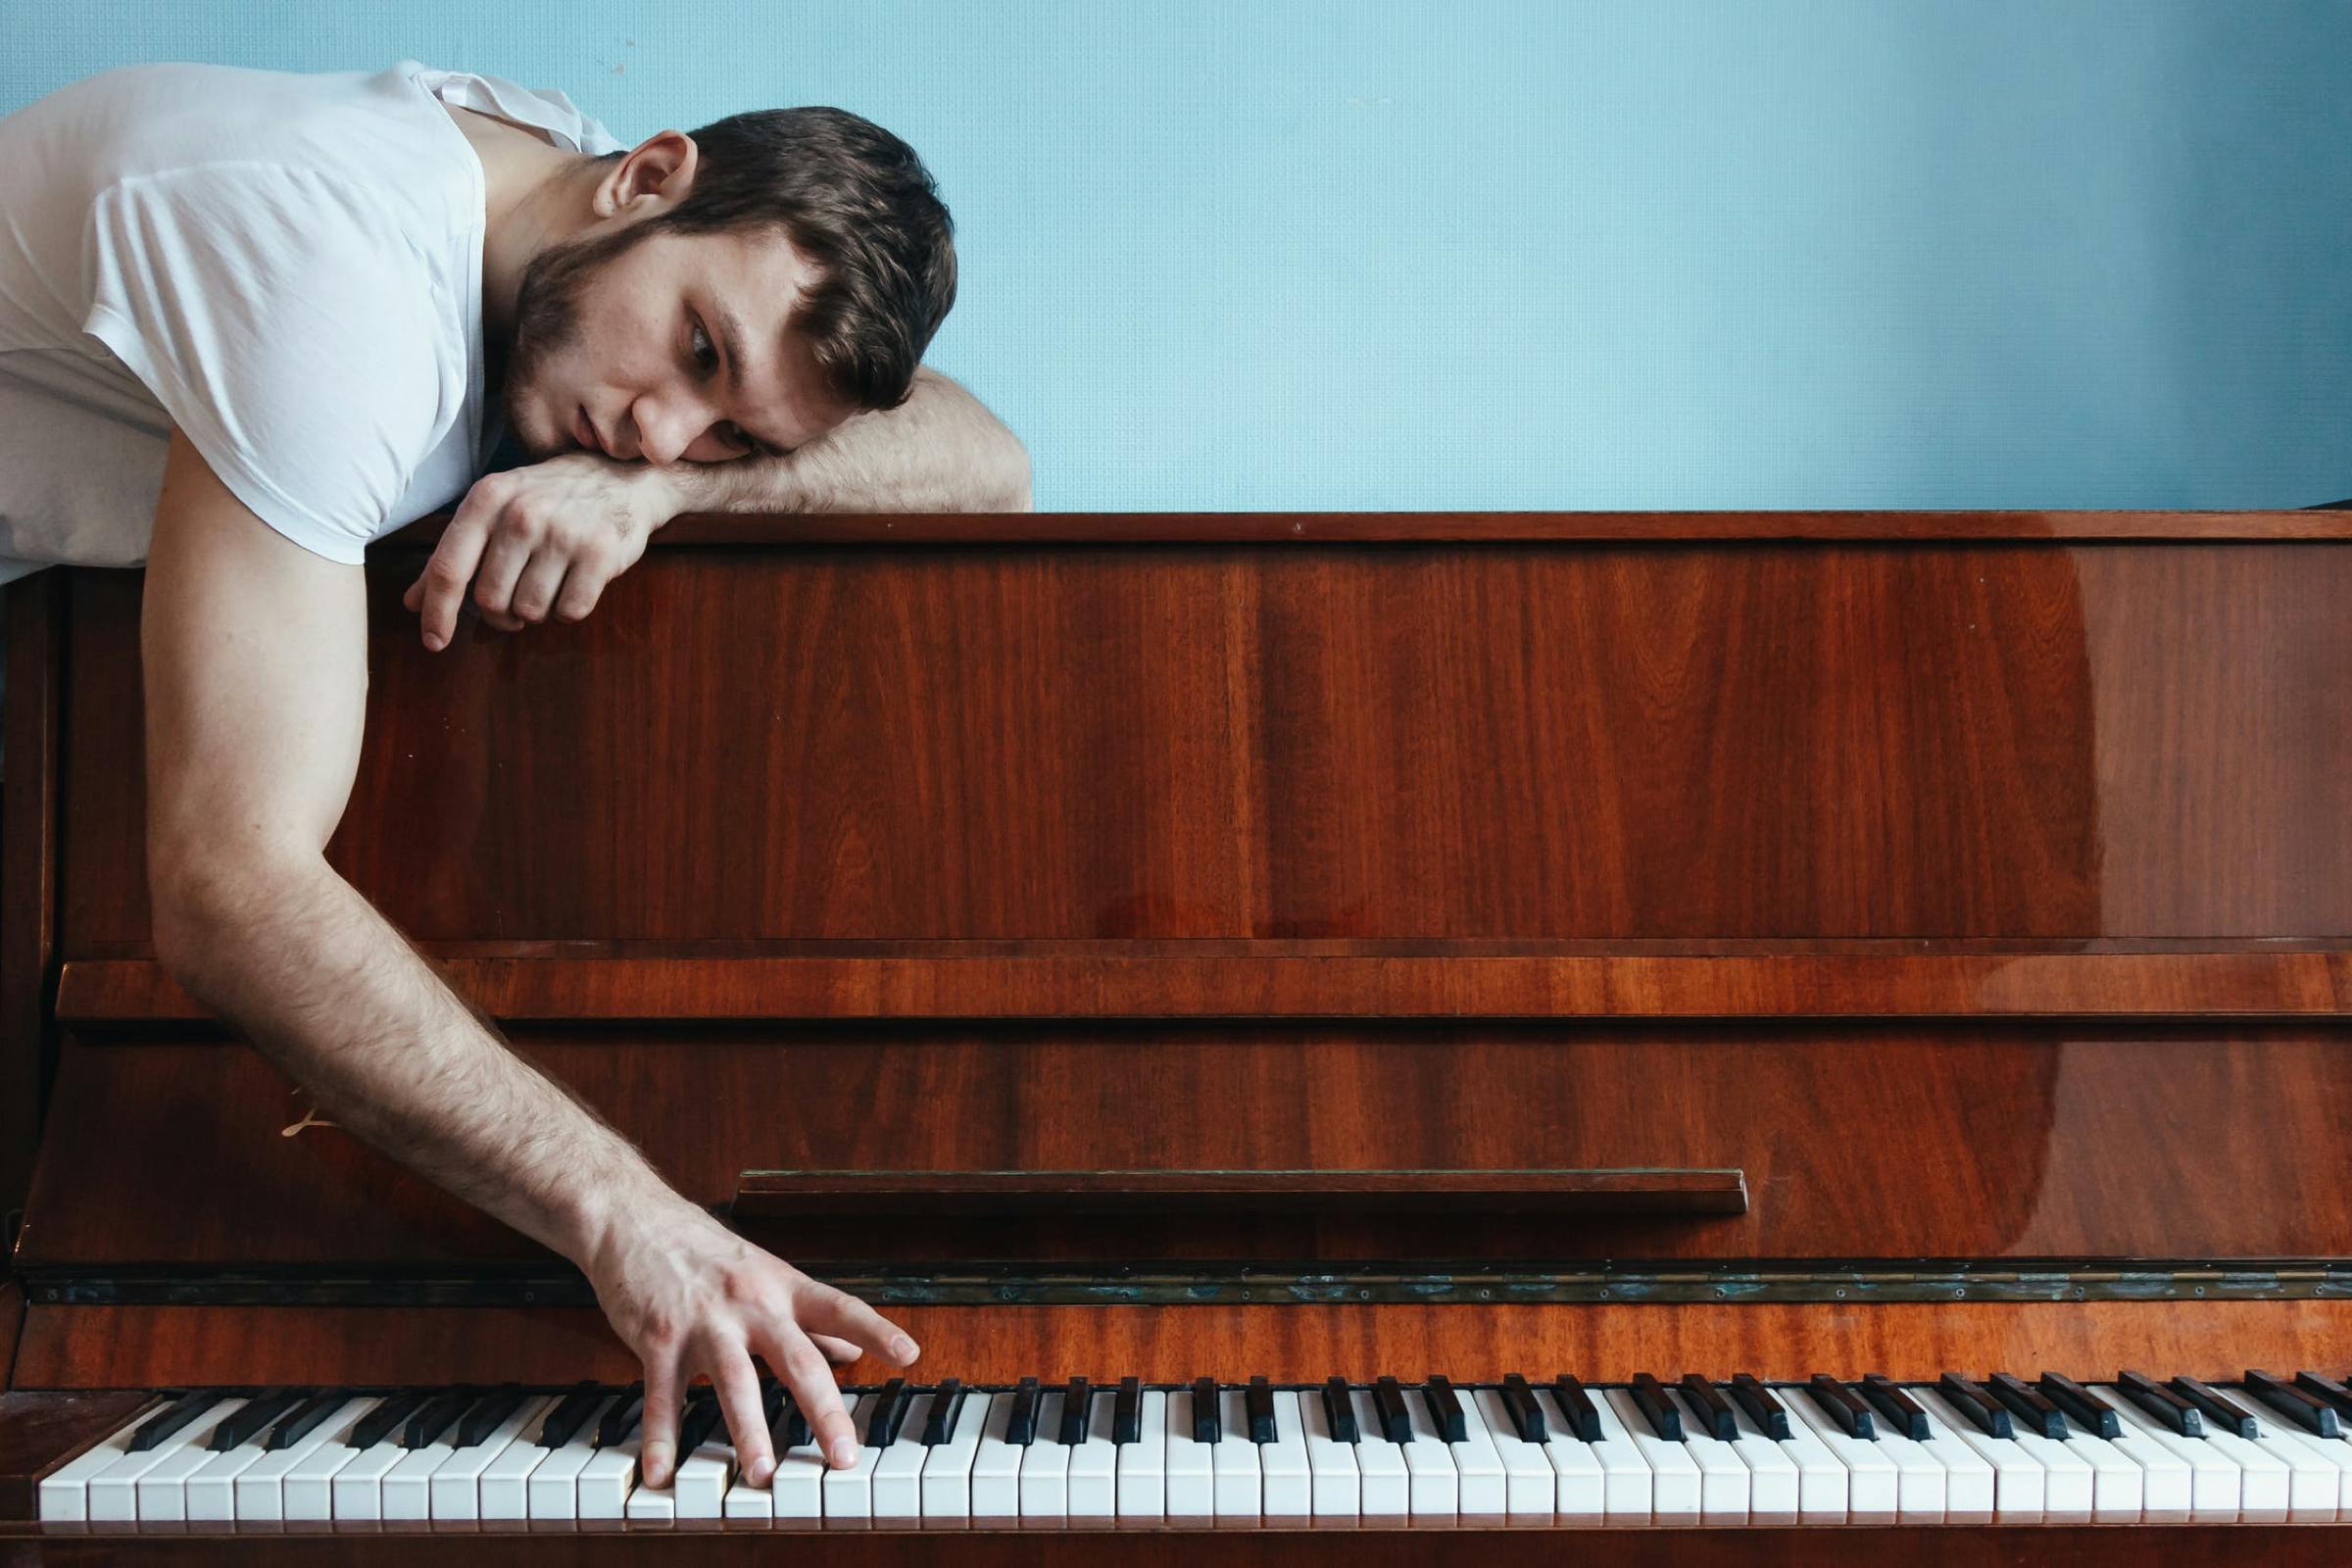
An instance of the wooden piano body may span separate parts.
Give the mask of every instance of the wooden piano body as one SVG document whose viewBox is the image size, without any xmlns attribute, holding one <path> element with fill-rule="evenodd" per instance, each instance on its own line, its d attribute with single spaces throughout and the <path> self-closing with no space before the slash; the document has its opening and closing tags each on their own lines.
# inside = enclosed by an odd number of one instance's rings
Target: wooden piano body
<svg viewBox="0 0 2352 1568">
<path fill-rule="evenodd" d="M 927 1347 L 917 1378 L 1325 1379 L 1679 1376 L 2197 1375 L 2351 1366 L 2352 518 L 2316 512 L 693 517 L 673 523 L 588 621 L 422 649 L 399 601 L 435 530 L 419 524 L 370 558 L 370 710 L 356 789 L 329 857 L 511 1040 L 626 1131 L 675 1183 L 783 1254 L 878 1301 Z M 1 974 L 7 1202 L 28 1190 L 0 1334 L 0 1557 L 72 1563 L 122 1550 L 190 1559 L 259 1536 L 222 1526 L 118 1533 L 29 1522 L 32 1480 L 166 1387 L 615 1383 L 636 1375 L 571 1268 L 314 1119 L 294 1086 L 202 1016 L 152 958 L 143 869 L 137 573 L 57 568 L 11 588 Z M 2137 1559 L 2146 1533 L 2061 1522 L 1956 1528 L 1896 1519 L 1868 1539 L 1936 1561 Z M 1819 1535 L 1709 1521 L 1690 1531 L 1598 1530 L 1571 1544 L 1596 1561 L 1802 1559 Z M 1117 1546 L 1140 1561 L 1302 1559 L 1332 1543 L 1272 1529 L 1140 1532 Z M 896 1562 L 925 1547 L 914 1536 L 723 1530 L 700 1549 Z M 2331 1529 L 2194 1520 L 2164 1526 L 2170 1546 L 2339 1553 Z M 528 1532 L 433 1547 L 564 1561 L 631 1555 L 651 1534 Z M 1478 1560 L 1507 1542 L 1394 1522 L 1347 1544 L 1369 1560 Z M 1021 1529 L 967 1533 L 959 1561 L 1072 1560 L 1107 1542 Z M 406 1535 L 303 1536 L 301 1560 L 404 1561 Z"/>
</svg>

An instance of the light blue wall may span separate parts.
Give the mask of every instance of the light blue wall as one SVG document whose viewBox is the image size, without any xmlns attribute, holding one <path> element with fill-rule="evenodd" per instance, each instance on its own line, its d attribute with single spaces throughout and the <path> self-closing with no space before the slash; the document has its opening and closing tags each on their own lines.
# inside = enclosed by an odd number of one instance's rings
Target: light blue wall
<svg viewBox="0 0 2352 1568">
<path fill-rule="evenodd" d="M 828 102 L 905 135 L 931 165 L 957 222 L 962 295 L 930 354 L 1028 442 L 1042 510 L 1697 509 L 2006 507 L 2295 507 L 2352 495 L 2352 6 L 2257 0 L 1709 0 L 1408 5 L 1390 0 L 1114 0 L 522 5 L 461 0 L 395 6 L 0 0 L 0 113 L 108 65 L 179 58 L 294 70 L 375 68 L 405 56 L 562 88 L 627 141 L 747 108 Z"/>
</svg>

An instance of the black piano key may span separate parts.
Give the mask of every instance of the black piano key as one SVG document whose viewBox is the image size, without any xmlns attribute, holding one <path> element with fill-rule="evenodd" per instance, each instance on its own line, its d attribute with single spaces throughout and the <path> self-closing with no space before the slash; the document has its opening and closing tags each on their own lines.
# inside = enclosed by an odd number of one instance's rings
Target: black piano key
<svg viewBox="0 0 2352 1568">
<path fill-rule="evenodd" d="M 920 1441 L 924 1446 L 939 1446 L 952 1441 L 969 1392 L 958 1379 L 950 1378 L 942 1381 L 935 1390 Z"/>
<path fill-rule="evenodd" d="M 1140 1378 L 1131 1376 L 1120 1381 L 1113 1402 L 1112 1440 L 1114 1446 L 1141 1442 L 1141 1399 L 1142 1390 Z"/>
<path fill-rule="evenodd" d="M 1467 1419 L 1459 1394 L 1446 1377 L 1433 1374 L 1427 1378 L 1423 1388 L 1424 1400 L 1441 1441 L 1450 1444 L 1467 1442 Z"/>
<path fill-rule="evenodd" d="M 1692 1412 L 1713 1438 L 1725 1442 L 1735 1442 L 1739 1435 L 1737 1418 L 1730 1401 L 1701 1374 L 1690 1373 L 1684 1376 L 1679 1385 Z"/>
<path fill-rule="evenodd" d="M 244 1445 L 307 1396 L 311 1391 L 296 1389 L 258 1395 L 217 1426 L 207 1446 L 211 1451 L 225 1452 Z"/>
<path fill-rule="evenodd" d="M 2221 1430 L 2247 1440 L 2259 1438 L 2259 1426 L 2253 1415 L 2224 1395 L 2198 1380 L 2187 1376 L 2179 1376 L 2171 1380 L 2171 1386 L 2180 1396 L 2197 1408 L 2209 1423 Z"/>
<path fill-rule="evenodd" d="M 1841 1381 L 1826 1373 L 1816 1373 L 1808 1380 L 1807 1389 L 1816 1402 L 1847 1437 L 1866 1441 L 1877 1441 L 1876 1425 L 1872 1410 Z"/>
<path fill-rule="evenodd" d="M 1542 1444 L 1547 1440 L 1548 1434 L 1546 1418 L 1527 1379 L 1518 1372 L 1505 1375 L 1500 1392 L 1501 1400 L 1519 1438 L 1524 1442 Z"/>
<path fill-rule="evenodd" d="M 1345 1378 L 1334 1376 L 1326 1380 L 1321 1395 L 1332 1441 L 1352 1445 L 1360 1443 L 1361 1437 L 1351 1396 L 1351 1389 Z"/>
<path fill-rule="evenodd" d="M 1938 1379 L 1937 1390 L 1961 1414 L 1988 1436 L 1997 1439 L 2014 1439 L 2014 1425 L 2009 1410 L 1995 1399 L 1976 1381 L 1956 1372 L 1947 1372 Z"/>
<path fill-rule="evenodd" d="M 1274 1443 L 1277 1439 L 1272 1388 L 1267 1377 L 1258 1375 L 1251 1378 L 1245 1394 L 1245 1410 L 1250 1442 L 1260 1445 Z"/>
<path fill-rule="evenodd" d="M 509 1385 L 492 1391 L 465 1416 L 458 1429 L 456 1446 L 463 1448 L 479 1446 L 523 1403 L 526 1396 L 519 1386 Z"/>
<path fill-rule="evenodd" d="M 342 1392 L 326 1392 L 313 1396 L 281 1419 L 271 1430 L 264 1447 L 270 1449 L 285 1449 L 308 1435 L 352 1396 Z"/>
<path fill-rule="evenodd" d="M 1661 1440 L 1680 1443 L 1686 1440 L 1679 1408 L 1666 1396 L 1663 1387 L 1651 1373 L 1644 1372 L 1636 1374 L 1631 1385 L 1630 1394 L 1638 1409 L 1654 1434 Z"/>
<path fill-rule="evenodd" d="M 1040 1383 L 1036 1377 L 1024 1377 L 1019 1380 L 1009 1406 L 1005 1440 L 1008 1445 L 1026 1446 L 1033 1445 L 1036 1435 L 1036 1425 L 1040 1401 Z"/>
<path fill-rule="evenodd" d="M 191 1393 L 182 1396 L 141 1425 L 133 1435 L 128 1446 L 129 1451 L 146 1451 L 184 1429 L 219 1401 L 219 1395 Z"/>
<path fill-rule="evenodd" d="M 2342 1434 L 2335 1410 L 2328 1404 L 2293 1383 L 2265 1370 L 2248 1368 L 2243 1379 L 2248 1391 L 2295 1425 L 2321 1438 L 2336 1438 Z"/>
<path fill-rule="evenodd" d="M 782 1428 L 776 1439 L 779 1452 L 813 1445 L 813 1433 L 806 1414 L 799 1406 L 797 1399 L 788 1398 Z"/>
<path fill-rule="evenodd" d="M 1917 1442 L 1931 1441 L 1932 1429 L 1927 1412 L 1907 1392 L 1884 1373 L 1865 1374 L 1859 1386 L 1861 1395 L 1892 1431 Z"/>
<path fill-rule="evenodd" d="M 1400 1386 L 1394 1376 L 1378 1378 L 1374 1387 L 1374 1402 L 1386 1440 L 1396 1445 L 1409 1444 L 1413 1438 L 1409 1416 Z"/>
<path fill-rule="evenodd" d="M 436 1442 L 479 1397 L 478 1390 L 461 1389 L 429 1399 L 409 1417 L 401 1436 L 401 1446 L 413 1449 L 424 1447 Z"/>
<path fill-rule="evenodd" d="M 612 1447 L 625 1442 L 631 1433 L 637 1429 L 643 1414 L 643 1384 L 633 1384 L 605 1412 L 598 1425 L 595 1446 L 600 1448 Z"/>
<path fill-rule="evenodd" d="M 2352 1417 L 2352 1391 L 2341 1382 L 2311 1371 L 2300 1371 L 2294 1379 L 2296 1386 L 2317 1396 L 2334 1408 L 2340 1416 Z"/>
<path fill-rule="evenodd" d="M 1216 1444 L 1222 1440 L 1221 1408 L 1218 1384 L 1213 1377 L 1200 1377 L 1193 1381 L 1192 1388 L 1193 1397 L 1192 1404 L 1194 1441 L 1199 1444 Z"/>
<path fill-rule="evenodd" d="M 2163 1426 L 2180 1436 L 2201 1439 L 2205 1436 L 2201 1412 L 2175 1393 L 2144 1373 L 2127 1369 L 2120 1373 L 2117 1382 L 2120 1391 Z"/>
<path fill-rule="evenodd" d="M 2114 1408 L 2103 1399 L 2070 1378 L 2045 1370 L 2039 1381 L 2041 1392 L 2068 1415 L 2101 1439 L 2116 1439 L 2121 1435 L 2120 1419 Z"/>
<path fill-rule="evenodd" d="M 695 1391 L 702 1396 L 689 1399 L 679 1424 L 675 1452 L 680 1459 L 689 1456 L 709 1439 L 720 1423 L 721 1409 L 714 1390 L 706 1388 Z"/>
<path fill-rule="evenodd" d="M 369 1448 L 383 1442 L 425 1401 L 422 1393 L 388 1396 L 355 1426 L 346 1445 L 356 1449 Z"/>
<path fill-rule="evenodd" d="M 904 1377 L 895 1377 L 888 1380 L 878 1394 L 868 1415 L 868 1425 L 863 1440 L 866 1446 L 885 1447 L 896 1442 L 911 1405 L 912 1394 Z M 689 1451 L 681 1445 L 680 1453 Z"/>
<path fill-rule="evenodd" d="M 1092 1396 L 1089 1381 L 1081 1376 L 1069 1380 L 1065 1387 L 1057 1441 L 1065 1446 L 1077 1446 L 1086 1443 L 1090 1429 Z"/>
<path fill-rule="evenodd" d="M 576 1386 L 550 1410 L 542 1423 L 537 1440 L 538 1447 L 559 1448 L 569 1443 L 579 1430 L 604 1402 L 608 1395 L 595 1385 L 584 1382 Z"/>
<path fill-rule="evenodd" d="M 1601 1441 L 1602 1432 L 1597 1410 L 1591 1396 L 1577 1377 L 1564 1373 L 1556 1376 L 1551 1388 L 1570 1435 L 1587 1445 Z"/>
<path fill-rule="evenodd" d="M 1991 1394 L 2034 1433 L 2046 1439 L 2064 1441 L 2068 1432 L 2063 1412 L 2037 1390 L 2010 1373 L 2000 1372 L 1991 1375 L 1988 1381 Z"/>
<path fill-rule="evenodd" d="M 1765 1437 L 1774 1441 L 1789 1441 L 1791 1437 L 1788 1412 L 1767 1386 L 1751 1374 L 1740 1373 L 1731 1382 L 1730 1395 L 1748 1414 Z"/>
</svg>

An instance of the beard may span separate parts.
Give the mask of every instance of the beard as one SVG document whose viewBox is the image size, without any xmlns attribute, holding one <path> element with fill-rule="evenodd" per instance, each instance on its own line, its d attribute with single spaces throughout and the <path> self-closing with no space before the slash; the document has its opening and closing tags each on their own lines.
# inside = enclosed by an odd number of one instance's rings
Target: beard
<svg viewBox="0 0 2352 1568">
<path fill-rule="evenodd" d="M 510 436 L 537 460 L 568 450 L 572 444 L 568 419 L 562 425 L 555 443 L 542 447 L 528 438 L 518 411 L 538 393 L 537 382 L 547 364 L 580 343 L 582 305 L 600 272 L 645 237 L 652 223 L 642 220 L 612 234 L 549 247 L 528 264 L 518 285 L 515 318 L 511 340 L 492 355 L 488 372 L 498 387 Z"/>
</svg>

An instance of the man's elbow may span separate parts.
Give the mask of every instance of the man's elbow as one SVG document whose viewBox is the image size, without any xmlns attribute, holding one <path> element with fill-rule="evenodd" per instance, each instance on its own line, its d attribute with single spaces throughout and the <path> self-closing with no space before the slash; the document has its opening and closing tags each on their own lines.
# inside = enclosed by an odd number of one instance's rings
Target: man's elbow
<svg viewBox="0 0 2352 1568">
<path fill-rule="evenodd" d="M 309 879 L 316 874 L 333 875 L 319 857 L 314 869 L 296 858 L 224 852 L 220 847 L 165 843 L 150 847 L 149 881 L 152 942 L 159 964 L 178 985 L 202 992 L 222 961 L 253 948 L 255 932 L 303 900 Z"/>
</svg>

